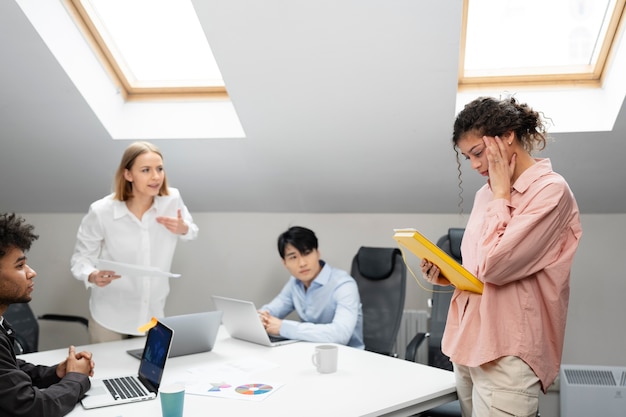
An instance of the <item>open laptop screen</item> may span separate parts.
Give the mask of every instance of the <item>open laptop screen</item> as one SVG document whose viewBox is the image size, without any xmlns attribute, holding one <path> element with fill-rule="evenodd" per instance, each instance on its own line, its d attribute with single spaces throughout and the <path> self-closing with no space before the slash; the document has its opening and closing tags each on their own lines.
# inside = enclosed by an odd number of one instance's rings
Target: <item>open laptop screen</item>
<svg viewBox="0 0 626 417">
<path fill-rule="evenodd" d="M 149 330 L 139 369 L 139 377 L 142 381 L 150 386 L 156 391 L 158 389 L 163 373 L 165 362 L 167 358 L 173 335 L 172 330 L 158 321 L 157 324 Z"/>
</svg>

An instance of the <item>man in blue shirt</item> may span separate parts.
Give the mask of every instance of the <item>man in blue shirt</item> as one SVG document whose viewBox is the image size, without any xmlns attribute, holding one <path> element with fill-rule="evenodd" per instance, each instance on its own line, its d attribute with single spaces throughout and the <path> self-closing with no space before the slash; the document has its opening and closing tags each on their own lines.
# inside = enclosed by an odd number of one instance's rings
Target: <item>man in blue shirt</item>
<svg viewBox="0 0 626 417">
<path fill-rule="evenodd" d="M 281 291 L 270 303 L 265 305 L 259 310 L 261 319 L 268 333 L 292 339 L 314 342 L 337 343 L 357 348 L 364 349 L 363 334 L 363 318 L 358 288 L 355 280 L 345 271 L 334 268 L 320 259 L 317 238 L 312 230 L 294 225 L 278 237 L 278 250 L 284 264 L 291 276 Z M 283 319 L 295 310 L 302 321 Z"/>
</svg>

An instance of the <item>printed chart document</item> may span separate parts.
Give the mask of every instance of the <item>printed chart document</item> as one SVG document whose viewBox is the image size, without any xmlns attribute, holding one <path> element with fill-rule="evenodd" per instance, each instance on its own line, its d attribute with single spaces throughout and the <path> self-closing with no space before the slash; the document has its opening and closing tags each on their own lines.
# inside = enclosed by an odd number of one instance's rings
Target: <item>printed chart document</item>
<svg viewBox="0 0 626 417">
<path fill-rule="evenodd" d="M 440 248 L 426 238 L 415 229 L 394 229 L 394 239 L 401 245 L 407 248 L 416 256 L 421 259 L 426 259 L 440 268 L 440 274 L 451 282 L 456 288 L 482 294 L 484 285 L 481 281 L 467 270 L 453 258 Z"/>
<path fill-rule="evenodd" d="M 186 393 L 192 395 L 201 395 L 248 401 L 262 401 L 284 385 L 282 382 L 257 377 L 258 372 L 278 367 L 276 364 L 254 358 L 243 358 L 234 362 L 211 364 L 190 369 L 184 381 L 186 388 Z"/>
<path fill-rule="evenodd" d="M 163 271 L 155 267 L 137 265 L 118 262 L 108 260 L 98 259 L 95 266 L 100 270 L 111 270 L 116 272 L 116 274 L 124 276 L 149 276 L 157 278 L 178 278 L 182 275 Z"/>
</svg>

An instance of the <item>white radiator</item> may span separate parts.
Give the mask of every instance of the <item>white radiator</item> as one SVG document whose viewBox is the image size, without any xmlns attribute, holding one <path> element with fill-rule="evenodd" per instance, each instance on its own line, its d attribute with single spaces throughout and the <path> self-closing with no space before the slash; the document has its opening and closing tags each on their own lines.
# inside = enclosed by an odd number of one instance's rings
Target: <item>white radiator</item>
<svg viewBox="0 0 626 417">
<path fill-rule="evenodd" d="M 606 417 L 626 417 L 626 367 L 591 366 L 587 365 L 561 365 L 560 374 L 560 408 L 562 417 L 587 417 L 591 416 Z"/>
<path fill-rule="evenodd" d="M 405 359 L 406 347 L 416 333 L 420 332 L 424 333 L 427 332 L 428 320 L 428 315 L 426 310 L 404 310 L 396 342 L 395 349 L 399 358 Z M 427 343 L 425 340 L 418 349 L 416 357 L 417 362 L 427 365 L 428 359 Z"/>
</svg>

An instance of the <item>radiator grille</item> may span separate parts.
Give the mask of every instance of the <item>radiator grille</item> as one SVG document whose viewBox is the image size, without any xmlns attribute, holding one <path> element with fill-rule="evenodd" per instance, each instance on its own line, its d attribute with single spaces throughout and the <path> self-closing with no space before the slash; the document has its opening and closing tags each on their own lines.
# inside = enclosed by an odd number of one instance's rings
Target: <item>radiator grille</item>
<svg viewBox="0 0 626 417">
<path fill-rule="evenodd" d="M 428 320 L 428 313 L 424 310 L 404 310 L 396 342 L 395 349 L 399 358 L 405 359 L 406 347 L 417 332 L 427 332 Z M 427 364 L 428 356 L 427 343 L 422 343 L 417 353 L 417 362 Z"/>
<path fill-rule="evenodd" d="M 620 382 L 620 386 L 626 386 L 626 372 L 622 372 Z"/>
<path fill-rule="evenodd" d="M 565 369 L 564 372 L 568 383 L 575 384 L 601 386 L 617 386 L 613 373 L 613 372 L 605 370 L 570 369 Z"/>
</svg>

